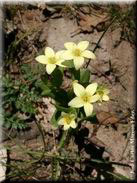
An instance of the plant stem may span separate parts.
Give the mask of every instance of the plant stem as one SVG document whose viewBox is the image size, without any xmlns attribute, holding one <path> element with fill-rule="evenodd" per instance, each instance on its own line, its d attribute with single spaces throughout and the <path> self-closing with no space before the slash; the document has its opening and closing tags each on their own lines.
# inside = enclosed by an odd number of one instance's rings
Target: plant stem
<svg viewBox="0 0 137 183">
<path fill-rule="evenodd" d="M 46 148 L 46 144 L 43 131 L 41 125 L 37 122 L 35 122 L 38 128 L 42 138 L 44 148 L 41 158 L 38 160 L 41 161 L 44 157 Z"/>
<path fill-rule="evenodd" d="M 60 158 L 59 160 L 56 156 L 52 158 L 52 179 L 55 181 L 59 179 L 60 175 L 60 170 L 61 172 L 59 164 L 60 162 Z M 63 133 L 59 143 L 58 151 L 60 151 L 64 146 L 66 139 L 67 135 L 67 131 L 63 131 Z"/>
<path fill-rule="evenodd" d="M 68 133 L 68 131 L 63 131 L 63 132 L 59 145 L 59 149 L 63 148 L 65 143 L 66 137 Z"/>
</svg>

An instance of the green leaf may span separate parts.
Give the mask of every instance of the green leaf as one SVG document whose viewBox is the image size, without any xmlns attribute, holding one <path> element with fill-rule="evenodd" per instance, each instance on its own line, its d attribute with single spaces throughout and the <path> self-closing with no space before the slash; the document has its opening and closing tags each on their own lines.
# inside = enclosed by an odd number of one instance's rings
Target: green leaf
<svg viewBox="0 0 137 183">
<path fill-rule="evenodd" d="M 8 122 L 4 122 L 3 126 L 7 128 L 7 129 L 11 127 L 13 125 L 11 123 L 7 121 Z"/>
<path fill-rule="evenodd" d="M 62 112 L 62 111 L 66 113 L 71 113 L 75 114 L 76 117 L 77 115 L 76 109 L 71 107 L 67 108 L 60 106 L 56 104 L 55 107 L 56 105 L 57 110 Z"/>
<path fill-rule="evenodd" d="M 73 80 L 77 80 L 80 81 L 80 70 L 70 69 L 70 70 L 72 74 L 72 78 Z"/>
<path fill-rule="evenodd" d="M 62 65 L 64 65 L 68 67 L 69 68 L 74 68 L 74 65 L 73 60 L 67 60 L 63 62 Z"/>
<path fill-rule="evenodd" d="M 68 111 L 69 113 L 69 108 L 66 108 L 56 104 L 57 105 L 55 105 L 58 111 L 62 111 L 67 113 Z"/>
<path fill-rule="evenodd" d="M 66 91 L 63 89 L 58 89 L 60 90 L 55 89 L 53 92 L 55 96 L 55 99 L 59 104 L 60 105 L 65 107 L 68 106 L 68 101 L 69 103 L 68 99 L 68 96 Z"/>
<path fill-rule="evenodd" d="M 62 72 L 58 69 L 55 69 L 53 73 L 52 74 L 51 83 L 53 86 L 60 87 L 63 81 L 63 76 Z"/>
<path fill-rule="evenodd" d="M 56 129 L 58 126 L 58 120 L 61 115 L 61 111 L 56 110 L 53 115 L 51 119 L 51 123 Z"/>
<path fill-rule="evenodd" d="M 84 121 L 89 121 L 93 124 L 97 124 L 98 122 L 96 115 L 96 114 L 94 111 L 91 116 L 84 117 L 85 115 L 85 114 L 84 110 L 81 110 L 80 112 L 80 116 L 81 120 L 79 121 L 80 123 Z M 84 113 L 83 114 L 83 112 L 84 112 Z"/>
<path fill-rule="evenodd" d="M 82 84 L 88 84 L 90 79 L 90 71 L 86 69 L 74 70 L 76 69 L 70 69 L 70 70 L 72 74 L 72 78 L 73 80 L 77 80 Z"/>
<path fill-rule="evenodd" d="M 45 74 L 41 76 L 41 79 L 44 84 L 47 84 L 48 82 L 48 77 L 49 77 L 47 73 L 45 73 Z"/>
<path fill-rule="evenodd" d="M 77 115 L 77 110 L 74 108 L 70 107 L 68 112 L 74 114 L 75 114 L 76 117 Z"/>
<path fill-rule="evenodd" d="M 87 117 L 87 120 L 91 122 L 93 124 L 98 124 L 99 123 L 97 117 L 96 118 L 96 113 L 94 111 L 91 116 Z"/>
<path fill-rule="evenodd" d="M 42 91 L 41 95 L 43 96 L 47 96 L 54 97 L 54 96 L 51 89 L 50 89 L 48 85 L 46 85 L 43 81 L 39 81 L 36 83 L 36 87 L 41 89 Z"/>
<path fill-rule="evenodd" d="M 90 77 L 90 71 L 86 69 L 80 69 L 80 83 L 82 84 L 89 83 Z"/>
<path fill-rule="evenodd" d="M 47 96 L 51 93 L 51 89 L 47 86 L 45 86 L 47 85 L 43 86 L 42 90 L 43 89 L 41 96 L 42 95 L 43 96 Z"/>
</svg>

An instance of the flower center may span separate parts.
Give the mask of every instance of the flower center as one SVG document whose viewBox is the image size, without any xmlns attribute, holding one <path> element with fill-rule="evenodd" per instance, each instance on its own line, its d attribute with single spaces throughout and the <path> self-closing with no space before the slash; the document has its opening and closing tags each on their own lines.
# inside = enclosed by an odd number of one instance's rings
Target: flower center
<svg viewBox="0 0 137 183">
<path fill-rule="evenodd" d="M 98 91 L 97 93 L 101 96 L 105 95 L 104 94 L 104 91 Z"/>
<path fill-rule="evenodd" d="M 81 96 L 81 99 L 85 102 L 90 102 L 91 96 L 89 94 L 85 93 L 85 94 Z"/>
<path fill-rule="evenodd" d="M 70 124 L 72 119 L 71 118 L 70 116 L 65 116 L 64 119 L 67 124 Z"/>
<path fill-rule="evenodd" d="M 49 61 L 50 64 L 55 64 L 57 62 L 55 57 L 50 57 L 48 61 Z"/>
<path fill-rule="evenodd" d="M 73 55 L 76 56 L 81 56 L 81 50 L 80 49 L 76 49 L 74 50 L 73 51 Z"/>
</svg>

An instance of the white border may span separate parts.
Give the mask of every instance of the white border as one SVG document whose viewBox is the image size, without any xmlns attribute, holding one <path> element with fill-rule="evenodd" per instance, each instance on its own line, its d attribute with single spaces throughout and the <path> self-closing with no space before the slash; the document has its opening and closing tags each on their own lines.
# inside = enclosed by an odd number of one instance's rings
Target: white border
<svg viewBox="0 0 137 183">
<path fill-rule="evenodd" d="M 2 62 L 3 48 L 2 41 L 3 43 L 2 32 L 2 20 L 3 16 L 1 2 L 0 5 L 0 147 L 1 149 L 1 144 L 2 134 L 2 130 L 1 132 L 2 128 L 1 127 L 3 123 L 3 116 L 2 113 L 3 115 L 2 108 L 2 82 L 1 78 L 2 74 Z"/>
<path fill-rule="evenodd" d="M 31 1 L 25 0 L 17 0 L 11 1 L 13 0 L 0 0 L 0 116 L 1 114 L 0 121 L 0 151 L 2 154 L 2 156 L 4 151 L 4 156 L 8 156 L 5 154 L 7 153 L 5 148 L 4 150 L 2 147 L 1 140 L 2 142 L 2 130 L 1 132 L 2 127 L 1 127 L 3 123 L 2 112 L 2 95 L 1 97 L 2 91 L 2 83 L 1 79 L 2 71 L 2 66 L 3 52 L 3 48 L 2 41 L 3 43 L 2 24 L 2 19 L 3 15 L 1 15 L 2 11 L 2 5 L 5 3 L 10 4 L 15 3 L 49 3 L 56 4 L 75 3 L 80 3 L 84 4 L 89 3 L 99 3 L 97 4 L 103 3 L 101 4 L 108 3 L 106 4 L 113 3 L 126 3 L 128 4 L 135 3 L 137 0 L 29 0 Z M 3 170 L 3 165 L 2 167 L 0 163 L 0 173 L 2 173 L 1 176 L 3 175 L 3 177 L 0 177 L 0 182 L 4 180 L 5 178 L 5 173 L 6 169 L 4 168 Z M 4 160 L 5 162 L 7 161 L 5 160 Z"/>
<path fill-rule="evenodd" d="M 127 3 L 132 3 L 137 1 L 137 0 L 29 0 L 31 1 L 25 0 L 12 0 L 14 1 L 10 0 L 1 0 L 0 4 L 1 3 L 11 3 L 9 4 L 14 3 L 124 3 L 122 2 Z"/>
</svg>

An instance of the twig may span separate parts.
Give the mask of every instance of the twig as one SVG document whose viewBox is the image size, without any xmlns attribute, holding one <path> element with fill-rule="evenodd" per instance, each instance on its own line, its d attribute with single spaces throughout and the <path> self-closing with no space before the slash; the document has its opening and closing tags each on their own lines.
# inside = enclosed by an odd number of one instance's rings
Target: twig
<svg viewBox="0 0 137 183">
<path fill-rule="evenodd" d="M 100 42 L 107 31 L 112 24 L 116 18 L 116 15 L 106 29 L 102 34 L 97 43 L 93 51 L 93 54 L 95 52 L 98 47 Z M 91 60 L 92 59 L 90 59 L 87 64 L 86 67 L 87 68 Z"/>
<path fill-rule="evenodd" d="M 123 157 L 128 145 L 131 137 L 131 129 L 130 127 L 130 132 L 129 130 L 130 134 L 129 135 L 125 146 L 120 159 L 119 161 L 122 161 L 123 159 Z"/>
<path fill-rule="evenodd" d="M 41 157 L 38 161 L 41 161 L 44 157 L 45 156 L 46 144 L 43 132 L 41 125 L 37 122 L 35 121 L 36 124 L 41 134 L 41 135 L 43 142 L 44 149 L 43 153 Z"/>
<path fill-rule="evenodd" d="M 95 70 L 107 79 L 110 83 L 111 85 L 112 83 L 112 82 L 110 78 L 105 74 L 101 71 L 96 68 L 94 68 L 96 67 L 92 65 L 92 68 Z"/>
</svg>

